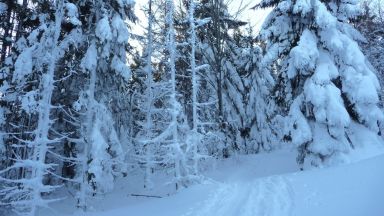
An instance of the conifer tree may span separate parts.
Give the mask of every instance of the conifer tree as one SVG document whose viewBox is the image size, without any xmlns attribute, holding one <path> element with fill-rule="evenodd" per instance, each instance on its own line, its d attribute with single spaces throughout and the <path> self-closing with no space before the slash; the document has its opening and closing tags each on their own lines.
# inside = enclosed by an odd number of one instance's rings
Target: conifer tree
<svg viewBox="0 0 384 216">
<path fill-rule="evenodd" d="M 384 84 L 384 42 L 383 38 L 384 32 L 384 2 L 380 0 L 375 1 L 364 1 L 361 3 L 362 11 L 361 15 L 357 18 L 353 20 L 356 27 L 362 34 L 365 38 L 365 40 L 358 41 L 361 47 L 363 52 L 367 57 L 369 61 L 372 65 L 376 74 L 379 80 L 382 87 Z M 381 105 L 382 107 L 384 101 L 383 88 L 380 93 Z"/>
<path fill-rule="evenodd" d="M 269 1 L 265 0 L 255 6 L 260 8 L 275 7 L 264 23 L 260 37 L 267 42 L 266 53 L 262 61 L 262 67 L 266 67 L 278 76 L 276 92 L 278 104 L 287 116 L 285 138 L 295 144 L 299 150 L 298 163 L 303 164 L 306 156 L 311 156 L 311 161 L 315 164 L 327 163 L 340 158 L 341 154 L 348 152 L 352 145 L 348 137 L 348 128 L 353 120 L 365 125 L 375 132 L 379 132 L 379 125 L 383 118 L 383 114 L 377 105 L 380 86 L 376 77 L 356 42 L 361 37 L 349 22 L 359 14 L 358 2 L 353 0 L 343 1 L 324 1 L 320 0 L 308 1 L 303 0 L 293 1 Z M 328 141 L 321 142 L 320 136 Z"/>
<path fill-rule="evenodd" d="M 136 124 L 137 126 L 135 134 L 135 144 L 137 145 L 138 159 L 139 163 L 144 165 L 145 169 L 144 178 L 144 188 L 151 189 L 153 188 L 153 184 L 151 180 L 151 176 L 157 164 L 156 157 L 159 152 L 159 142 L 153 141 L 156 137 L 160 129 L 154 120 L 158 119 L 163 109 L 159 109 L 155 106 L 156 100 L 160 99 L 163 92 L 163 82 L 154 83 L 154 77 L 153 58 L 155 45 L 154 30 L 155 17 L 154 15 L 153 0 L 149 0 L 149 5 L 147 9 L 148 23 L 146 35 L 144 44 L 145 44 L 142 58 L 138 69 L 136 71 L 138 77 L 143 77 L 141 81 L 143 86 L 142 94 L 138 95 L 135 95 L 135 104 L 140 113 L 137 115 Z"/>
<path fill-rule="evenodd" d="M 81 162 L 79 166 L 81 171 L 77 174 L 81 189 L 77 195 L 79 207 L 86 211 L 87 205 L 87 197 L 91 195 L 103 194 L 112 190 L 115 177 L 126 173 L 123 147 L 118 132 L 123 125 L 119 119 L 120 111 L 127 106 L 122 93 L 131 75 L 131 71 L 126 62 L 128 49 L 129 27 L 124 20 L 135 20 L 132 9 L 134 5 L 134 1 L 116 1 L 103 1 L 86 1 L 77 5 L 81 13 L 87 13 L 88 19 L 82 21 L 83 37 L 86 51 L 78 68 L 88 76 L 88 83 L 79 94 L 79 98 L 73 105 L 75 110 L 80 113 L 79 119 L 80 123 L 78 145 L 81 153 L 78 157 Z"/>
<path fill-rule="evenodd" d="M 12 66 L 8 67 L 12 72 L 11 82 L 12 88 L 17 90 L 16 94 L 18 97 L 13 103 L 19 107 L 18 113 L 23 117 L 26 117 L 33 121 L 34 130 L 30 131 L 23 131 L 20 133 L 15 133 L 10 136 L 18 143 L 11 144 L 9 148 L 14 150 L 13 163 L 4 169 L 0 171 L 1 176 L 0 180 L 8 186 L 1 188 L 1 202 L 12 206 L 14 211 L 20 214 L 31 215 L 35 215 L 39 207 L 47 207 L 47 204 L 54 200 L 44 198 L 42 194 L 52 192 L 57 186 L 47 181 L 51 176 L 56 176 L 54 168 L 56 164 L 48 162 L 48 155 L 54 154 L 52 150 L 54 145 L 58 143 L 63 139 L 63 135 L 59 134 L 55 139 L 52 135 L 52 125 L 55 121 L 52 115 L 52 111 L 58 108 L 52 104 L 53 99 L 52 97 L 55 86 L 55 81 L 56 69 L 59 59 L 63 57 L 63 52 L 70 43 L 67 37 L 60 37 L 62 30 L 62 24 L 66 18 L 64 1 L 57 1 L 55 2 L 38 2 L 37 8 L 41 13 L 39 20 L 40 25 L 29 34 L 28 38 L 21 37 L 17 43 L 18 55 Z M 24 128 L 24 121 L 16 122 L 14 126 Z M 44 10 L 44 4 L 49 4 L 52 10 Z M 19 170 L 20 174 L 14 175 Z M 10 89 L 5 93 L 11 93 Z M 31 85 L 30 82 L 35 83 Z"/>
</svg>

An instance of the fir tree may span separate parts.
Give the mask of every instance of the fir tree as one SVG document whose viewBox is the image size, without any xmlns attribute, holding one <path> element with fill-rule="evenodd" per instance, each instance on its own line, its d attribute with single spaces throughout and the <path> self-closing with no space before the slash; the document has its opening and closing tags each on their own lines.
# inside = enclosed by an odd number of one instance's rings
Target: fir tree
<svg viewBox="0 0 384 216">
<path fill-rule="evenodd" d="M 298 162 L 302 164 L 306 156 L 312 156 L 312 162 L 318 164 L 339 158 L 342 153 L 348 152 L 353 144 L 349 142 L 347 130 L 352 119 L 379 133 L 379 124 L 383 119 L 383 114 L 377 105 L 378 101 L 377 92 L 380 88 L 376 77 L 356 42 L 360 37 L 357 31 L 348 22 L 359 14 L 359 9 L 356 1 L 324 1 L 318 0 L 310 1 L 300 0 L 298 1 L 263 1 L 255 7 L 275 7 L 265 22 L 260 37 L 267 42 L 266 53 L 262 61 L 262 65 L 278 75 L 276 92 L 278 103 L 287 117 L 286 134 L 285 138 L 289 140 L 297 146 L 299 150 Z M 319 136 L 328 141 L 322 143 Z"/>
</svg>

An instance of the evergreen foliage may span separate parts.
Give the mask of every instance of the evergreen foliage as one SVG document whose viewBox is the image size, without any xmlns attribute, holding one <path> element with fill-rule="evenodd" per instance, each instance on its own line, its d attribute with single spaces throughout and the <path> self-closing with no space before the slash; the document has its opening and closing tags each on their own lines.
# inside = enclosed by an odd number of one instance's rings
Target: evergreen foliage
<svg viewBox="0 0 384 216">
<path fill-rule="evenodd" d="M 350 126 L 356 124 L 382 135 L 384 116 L 379 101 L 383 102 L 380 86 L 383 82 L 383 14 L 381 8 L 374 8 L 368 3 L 359 5 L 357 0 L 262 0 L 255 8 L 273 8 L 257 36 L 252 27 L 229 12 L 227 1 L 221 0 L 150 0 L 144 9 L 145 19 L 135 17 L 135 0 L 2 0 L 0 4 L 0 214 L 36 215 L 40 208 L 48 208 L 50 203 L 61 199 L 64 190 L 72 195 L 80 211 L 89 211 L 88 199 L 113 191 L 117 177 L 131 182 L 131 176 L 138 175 L 144 180 L 135 183 L 149 191 L 159 187 L 153 177 L 160 175 L 174 192 L 205 180 L 203 172 L 212 161 L 240 154 L 253 154 L 272 151 L 284 145 L 291 145 L 298 150 L 297 161 L 300 166 L 308 164 L 319 166 L 337 163 L 354 148 Z M 146 25 L 142 33 L 132 31 L 141 24 Z"/>
</svg>

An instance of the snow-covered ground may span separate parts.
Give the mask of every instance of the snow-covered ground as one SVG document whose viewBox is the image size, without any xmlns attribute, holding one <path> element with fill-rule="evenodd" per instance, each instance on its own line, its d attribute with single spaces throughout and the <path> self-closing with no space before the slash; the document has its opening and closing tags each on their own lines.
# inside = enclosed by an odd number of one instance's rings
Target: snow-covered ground
<svg viewBox="0 0 384 216">
<path fill-rule="evenodd" d="M 384 147 L 378 143 L 370 143 L 370 145 L 357 147 L 348 157 L 348 163 L 334 167 L 326 168 L 316 168 L 300 172 L 295 160 L 296 152 L 288 149 L 248 156 L 237 156 L 217 162 L 206 174 L 208 178 L 203 184 L 192 186 L 175 194 L 170 195 L 165 191 L 171 191 L 171 187 L 155 187 L 160 189 L 148 192 L 133 186 L 132 179 L 127 178 L 119 180 L 114 192 L 101 198 L 96 198 L 90 201 L 90 208 L 87 214 L 78 212 L 74 209 L 75 203 L 69 199 L 52 205 L 53 210 L 44 210 L 38 215 L 80 215 L 103 216 L 126 216 L 130 215 L 139 216 L 208 216 L 212 215 L 229 216 L 347 216 L 384 216 Z M 160 196 L 163 198 L 153 198 L 132 196 L 132 194 L 151 195 Z M 358 136 L 353 139 L 368 139 Z"/>
</svg>

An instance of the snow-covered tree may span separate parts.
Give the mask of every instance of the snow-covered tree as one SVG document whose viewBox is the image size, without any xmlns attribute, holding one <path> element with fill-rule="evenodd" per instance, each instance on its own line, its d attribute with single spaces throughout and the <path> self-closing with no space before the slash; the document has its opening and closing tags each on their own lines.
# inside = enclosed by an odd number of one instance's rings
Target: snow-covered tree
<svg viewBox="0 0 384 216">
<path fill-rule="evenodd" d="M 149 5 L 147 9 L 148 19 L 148 24 L 143 55 L 138 69 L 136 71 L 138 77 L 143 77 L 142 84 L 143 82 L 144 89 L 142 94 L 136 93 L 134 97 L 136 101 L 135 104 L 139 112 L 136 121 L 136 130 L 135 139 L 137 154 L 139 164 L 143 164 L 145 169 L 144 176 L 144 187 L 148 189 L 152 189 L 153 185 L 151 177 L 158 162 L 156 158 L 160 151 L 159 141 L 154 140 L 161 130 L 157 122 L 155 121 L 161 119 L 162 114 L 165 110 L 155 105 L 156 101 L 161 100 L 164 95 L 164 88 L 166 87 L 163 82 L 154 83 L 154 70 L 153 65 L 154 47 L 156 46 L 154 27 L 155 19 L 153 5 L 153 0 L 149 0 Z"/>
<path fill-rule="evenodd" d="M 202 20 L 210 20 L 205 26 L 197 31 L 199 44 L 197 52 L 199 56 L 198 59 L 201 63 L 209 65 L 209 69 L 204 74 L 201 80 L 206 86 L 200 91 L 204 91 L 201 95 L 206 98 L 202 99 L 207 105 L 211 102 L 213 106 L 209 107 L 209 111 L 213 109 L 214 113 L 204 114 L 208 118 L 204 118 L 204 122 L 211 123 L 208 132 L 213 135 L 210 143 L 213 143 L 213 147 L 207 144 L 209 151 L 216 155 L 227 157 L 232 153 L 239 150 L 236 140 L 236 135 L 241 127 L 234 126 L 239 117 L 237 112 L 233 110 L 232 103 L 242 102 L 238 98 L 241 93 L 235 88 L 227 89 L 230 78 L 236 79 L 228 72 L 237 70 L 235 63 L 239 57 L 237 54 L 241 52 L 235 48 L 233 35 L 230 32 L 246 24 L 245 22 L 239 21 L 229 14 L 227 6 L 223 0 L 202 0 L 196 10 L 196 17 Z M 231 94 L 236 101 L 229 99 L 228 94 Z M 234 106 L 242 106 L 240 103 Z"/>
<path fill-rule="evenodd" d="M 378 96 L 377 92 L 380 88 L 379 83 L 368 62 L 356 42 L 362 36 L 350 25 L 350 20 L 359 14 L 358 2 L 354 0 L 340 1 L 305 0 L 291 1 L 267 1 L 262 1 L 256 6 L 260 8 L 275 7 L 264 23 L 261 33 L 261 39 L 267 41 L 266 52 L 262 61 L 262 67 L 266 67 L 278 76 L 276 92 L 278 103 L 287 116 L 285 138 L 295 144 L 299 150 L 298 163 L 303 164 L 305 156 L 312 156 L 312 163 L 329 162 L 349 150 L 352 144 L 348 140 L 348 127 L 352 119 L 357 121 L 374 131 L 379 132 L 379 124 L 383 119 L 383 114 L 377 105 L 378 101 Z"/>
<path fill-rule="evenodd" d="M 35 215 L 50 203 L 61 198 L 65 192 L 73 195 L 73 200 L 81 210 L 87 211 L 90 197 L 111 192 L 118 176 L 139 175 L 144 179 L 138 183 L 134 177 L 125 179 L 150 190 L 158 186 L 158 174 L 177 190 L 202 180 L 201 168 L 206 159 L 225 158 L 235 154 L 249 154 L 272 150 L 281 143 L 291 142 L 298 148 L 298 163 L 311 162 L 316 165 L 337 161 L 354 146 L 356 123 L 377 133 L 384 132 L 383 115 L 378 106 L 380 85 L 375 73 L 382 74 L 383 10 L 371 2 L 374 7 L 365 7 L 365 14 L 360 14 L 357 0 L 263 0 L 256 7 L 274 7 L 258 37 L 254 38 L 251 28 L 245 29 L 246 23 L 238 20 L 230 12 L 229 0 L 151 0 L 144 6 L 148 24 L 144 32 L 132 33 L 130 28 L 137 19 L 134 14 L 135 0 L 0 0 L 0 215 L 8 215 L 12 211 L 24 215 Z M 138 41 L 139 45 L 134 48 L 132 40 Z"/>
<path fill-rule="evenodd" d="M 180 104 L 177 99 L 176 82 L 176 69 L 175 64 L 177 55 L 176 52 L 175 29 L 174 28 L 174 4 L 173 0 L 166 0 L 166 13 L 165 22 L 167 27 L 166 40 L 166 47 L 168 54 L 169 52 L 167 62 L 168 62 L 167 69 L 169 70 L 170 80 L 169 101 L 168 101 L 170 108 L 169 107 L 171 119 L 168 130 L 170 131 L 170 140 L 168 145 L 169 147 L 170 155 L 167 155 L 171 161 L 173 167 L 174 173 L 174 179 L 177 191 L 181 185 L 182 187 L 183 175 L 183 169 L 185 169 L 185 155 L 183 150 L 181 146 L 182 144 L 179 138 L 178 123 L 178 118 L 182 112 Z"/>
<path fill-rule="evenodd" d="M 384 1 L 380 0 L 373 1 L 362 1 L 361 5 L 363 12 L 358 18 L 353 21 L 356 27 L 362 34 L 365 38 L 365 40 L 359 43 L 362 48 L 363 53 L 365 54 L 375 70 L 376 74 L 379 80 L 382 87 L 384 84 L 384 21 Z M 380 94 L 381 98 L 381 105 L 383 105 L 383 89 Z"/>
<path fill-rule="evenodd" d="M 16 97 L 13 104 L 20 108 L 18 111 L 22 118 L 29 116 L 29 120 L 33 122 L 34 129 L 31 131 L 23 131 L 19 133 L 15 133 L 10 136 L 19 143 L 11 144 L 10 148 L 14 150 L 13 161 L 9 166 L 2 170 L 0 180 L 8 186 L 1 188 L 1 202 L 12 206 L 14 211 L 20 214 L 30 215 L 34 215 L 39 207 L 47 207 L 47 204 L 54 200 L 44 198 L 43 194 L 52 192 L 56 187 L 48 181 L 50 175 L 55 176 L 54 170 L 55 164 L 47 162 L 48 155 L 53 153 L 52 149 L 54 145 L 62 140 L 64 135 L 52 136 L 52 124 L 56 121 L 52 117 L 52 111 L 58 108 L 52 105 L 52 96 L 55 86 L 56 67 L 59 60 L 63 56 L 64 52 L 71 43 L 69 37 L 60 37 L 62 30 L 62 24 L 66 18 L 64 1 L 46 2 L 52 9 L 52 11 L 42 10 L 38 19 L 40 24 L 37 28 L 32 31 L 26 39 L 22 37 L 17 43 L 17 48 L 18 54 L 13 66 L 9 66 L 12 76 L 10 81 L 12 85 L 12 91 L 9 87 L 5 92 L 7 94 L 5 100 L 11 100 L 13 90 L 16 90 Z M 27 124 L 22 121 L 16 122 L 14 126 L 29 129 Z M 36 8 L 44 8 L 41 4 Z M 21 172 L 21 174 L 14 175 L 15 172 Z"/>
<path fill-rule="evenodd" d="M 248 42 L 241 47 L 235 44 L 231 44 L 236 57 L 232 57 L 233 61 L 226 61 L 223 67 L 227 75 L 224 84 L 226 90 L 225 101 L 228 101 L 226 109 L 229 124 L 234 130 L 234 140 L 239 151 L 246 154 L 258 152 L 261 150 L 271 150 L 276 143 L 275 135 L 272 126 L 271 118 L 274 111 L 273 101 L 269 100 L 270 95 L 270 91 L 274 83 L 272 76 L 267 71 L 260 68 L 261 51 L 260 47 Z M 244 38 L 244 40 L 249 40 L 249 38 Z"/>
<path fill-rule="evenodd" d="M 195 17 L 195 12 L 196 4 L 195 0 L 190 0 L 188 10 L 189 34 L 189 38 L 188 43 L 190 47 L 189 63 L 191 72 L 192 96 L 191 105 L 192 103 L 192 125 L 191 130 L 192 131 L 188 132 L 186 143 L 187 146 L 186 151 L 187 156 L 191 164 L 189 173 L 194 179 L 198 180 L 199 176 L 199 162 L 204 156 L 202 147 L 203 141 L 204 132 L 203 128 L 201 124 L 200 109 L 205 108 L 200 106 L 204 104 L 199 102 L 200 77 L 200 73 L 209 65 L 197 65 L 196 58 L 197 34 L 197 28 L 201 27 L 207 22 L 203 20 L 197 20 Z"/>
<path fill-rule="evenodd" d="M 147 31 L 145 35 L 145 41 L 143 57 L 138 61 L 139 67 L 134 71 L 135 75 L 139 77 L 143 89 L 141 95 L 139 91 L 135 93 L 135 106 L 139 111 L 136 117 L 136 128 L 135 141 L 136 157 L 145 170 L 144 175 L 144 185 L 147 189 L 152 187 L 150 177 L 155 170 L 159 170 L 164 171 L 164 167 L 158 166 L 162 164 L 168 164 L 166 170 L 171 171 L 174 175 L 173 180 L 176 184 L 178 189 L 182 186 L 186 186 L 198 180 L 197 176 L 198 168 L 198 162 L 201 158 L 198 154 L 198 143 L 202 144 L 200 138 L 194 135 L 202 135 L 196 131 L 199 126 L 195 126 L 196 130 L 190 128 L 189 121 L 189 117 L 195 118 L 186 114 L 194 105 L 197 112 L 197 98 L 194 104 L 188 102 L 181 105 L 179 100 L 190 101 L 182 93 L 191 94 L 193 90 L 189 84 L 188 88 L 181 87 L 186 80 L 190 80 L 192 71 L 196 72 L 205 67 L 196 66 L 195 59 L 194 61 L 193 70 L 188 70 L 189 62 L 180 63 L 181 61 L 192 60 L 191 55 L 181 56 L 180 50 L 186 50 L 191 44 L 190 40 L 183 42 L 182 40 L 192 36 L 184 32 L 183 39 L 177 38 L 181 41 L 176 41 L 176 28 L 174 22 L 174 15 L 168 13 L 173 6 L 168 2 L 164 5 L 154 1 L 150 1 L 148 10 L 149 18 Z M 162 8 L 165 7 L 166 14 L 155 14 L 156 8 Z M 160 26 L 163 26 L 165 30 L 164 34 L 159 33 Z M 197 95 L 197 79 L 194 87 Z M 165 47 L 159 42 L 166 41 Z M 178 29 L 178 35 L 183 33 Z M 189 73 L 182 73 L 183 70 Z M 197 28 L 201 25 L 197 23 Z M 196 20 L 192 18 L 195 24 Z M 179 76 L 183 76 L 182 80 Z"/>
<path fill-rule="evenodd" d="M 123 147 L 120 140 L 122 132 L 125 133 L 125 118 L 130 115 L 122 111 L 127 105 L 125 96 L 126 84 L 131 74 L 126 62 L 128 49 L 129 29 L 128 21 L 135 19 L 132 10 L 134 1 L 84 1 L 73 3 L 66 1 L 31 1 L 24 0 L 16 3 L 16 8 L 22 8 L 26 13 L 19 17 L 30 15 L 26 19 L 14 21 L 11 28 L 16 30 L 10 34 L 20 38 L 17 42 L 6 46 L 6 59 L 1 64 L 1 104 L 4 105 L 1 124 L 5 152 L 1 149 L 1 155 L 5 157 L 2 163 L 1 179 L 2 183 L 0 196 L 1 202 L 23 213 L 34 214 L 38 206 L 45 206 L 50 201 L 44 199 L 43 195 L 54 192 L 55 186 L 63 182 L 71 182 L 70 186 L 79 185 L 81 189 L 77 196 L 80 207 L 85 209 L 87 195 L 107 192 L 113 188 L 114 177 L 125 172 Z M 2 2 L 0 16 L 4 14 L 4 6 Z M 10 12 L 16 14 L 20 12 Z"/>
<path fill-rule="evenodd" d="M 87 204 L 87 196 L 111 191 L 113 189 L 114 179 L 117 175 L 125 174 L 124 151 L 118 135 L 118 130 L 122 123 L 117 121 L 115 117 L 123 114 L 118 112 L 125 106 L 123 95 L 121 90 L 128 81 L 131 75 L 130 69 L 127 64 L 127 54 L 129 34 L 129 27 L 126 21 L 135 19 L 132 10 L 135 1 L 119 1 L 116 5 L 114 1 L 86 1 L 78 5 L 81 11 L 87 11 L 89 18 L 83 21 L 82 25 L 84 38 L 86 46 L 86 51 L 82 59 L 80 66 L 82 72 L 88 75 L 88 84 L 80 93 L 79 98 L 73 105 L 75 110 L 80 111 L 80 138 L 77 142 L 79 146 L 81 154 L 79 157 L 81 170 L 78 174 L 80 185 L 80 190 L 78 194 L 78 206 L 86 211 Z"/>
</svg>

